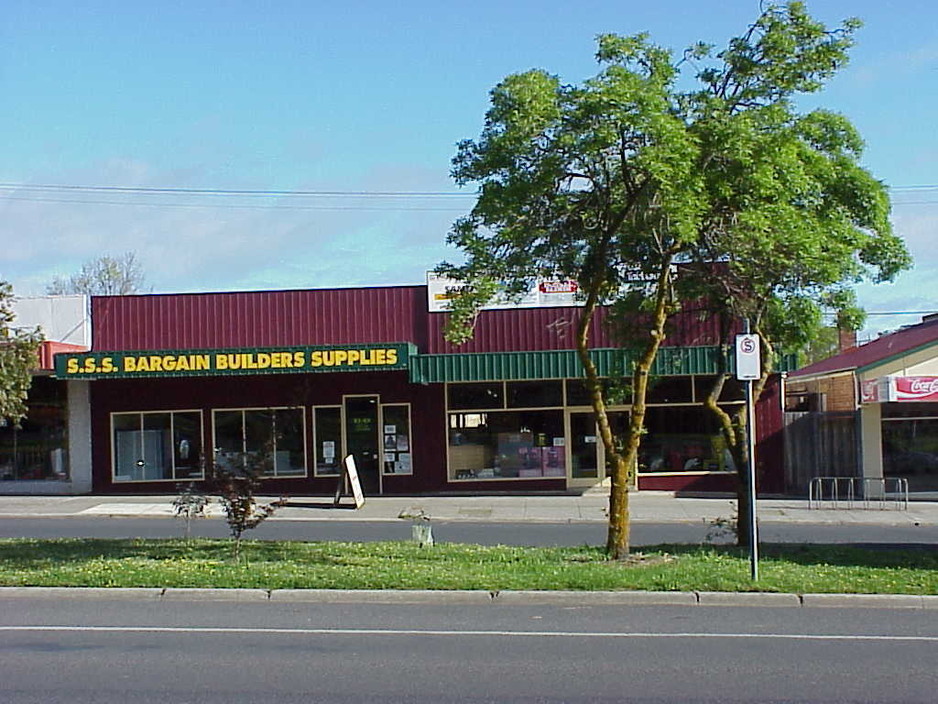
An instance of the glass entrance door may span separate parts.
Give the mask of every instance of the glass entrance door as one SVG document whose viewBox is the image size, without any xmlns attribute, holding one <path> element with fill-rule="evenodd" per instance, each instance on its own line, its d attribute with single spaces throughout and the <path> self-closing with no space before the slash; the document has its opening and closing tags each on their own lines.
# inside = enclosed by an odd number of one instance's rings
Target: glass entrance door
<svg viewBox="0 0 938 704">
<path fill-rule="evenodd" d="M 607 460 L 592 411 L 568 411 L 569 442 L 570 446 L 568 486 L 589 486 L 597 484 L 611 474 L 612 468 Z M 623 438 L 628 431 L 629 411 L 625 410 L 606 411 L 613 434 L 618 438 Z"/>
<path fill-rule="evenodd" d="M 344 398 L 345 414 L 345 430 L 346 452 L 354 456 L 363 491 L 367 495 L 381 494 L 381 483 L 379 461 L 379 439 L 378 416 L 379 400 L 377 396 L 353 396 Z"/>
<path fill-rule="evenodd" d="M 599 445 L 596 426 L 592 412 L 571 412 L 569 416 L 570 458 L 570 485 L 587 485 L 596 483 L 600 479 L 599 472 Z"/>
</svg>

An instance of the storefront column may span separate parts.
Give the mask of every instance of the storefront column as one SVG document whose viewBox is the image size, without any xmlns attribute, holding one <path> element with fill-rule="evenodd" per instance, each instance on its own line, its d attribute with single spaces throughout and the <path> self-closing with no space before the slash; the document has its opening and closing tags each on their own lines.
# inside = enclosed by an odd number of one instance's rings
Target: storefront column
<svg viewBox="0 0 938 704">
<path fill-rule="evenodd" d="M 67 397 L 68 401 L 68 436 L 69 474 L 73 493 L 88 493 L 92 491 L 92 473 L 90 383 L 86 381 L 68 381 Z"/>
<path fill-rule="evenodd" d="M 883 478 L 882 431 L 882 406 L 879 402 L 860 405 L 860 415 L 862 478 Z"/>
</svg>

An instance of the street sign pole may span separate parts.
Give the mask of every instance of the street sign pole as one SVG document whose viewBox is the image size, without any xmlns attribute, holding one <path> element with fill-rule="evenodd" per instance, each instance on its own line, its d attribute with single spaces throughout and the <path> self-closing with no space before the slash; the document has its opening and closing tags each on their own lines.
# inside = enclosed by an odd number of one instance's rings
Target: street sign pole
<svg viewBox="0 0 938 704">
<path fill-rule="evenodd" d="M 761 366 L 759 338 L 750 332 L 750 322 L 748 318 L 744 320 L 744 335 L 737 335 L 736 350 L 737 379 L 745 381 L 746 412 L 747 416 L 746 433 L 748 464 L 747 468 L 748 490 L 748 501 L 745 509 L 748 520 L 751 576 L 753 581 L 758 581 L 758 539 L 757 516 L 755 448 L 755 419 L 753 389 L 753 381 L 761 376 Z"/>
</svg>

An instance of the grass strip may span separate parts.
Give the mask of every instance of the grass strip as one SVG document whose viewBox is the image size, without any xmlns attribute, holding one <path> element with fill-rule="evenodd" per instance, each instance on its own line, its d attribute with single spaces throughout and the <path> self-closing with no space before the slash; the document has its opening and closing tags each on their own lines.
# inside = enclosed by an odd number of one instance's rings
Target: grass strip
<svg viewBox="0 0 938 704">
<path fill-rule="evenodd" d="M 0 544 L 0 586 L 148 587 L 374 589 L 567 590 L 759 591 L 829 593 L 938 594 L 938 550 L 883 550 L 841 546 L 793 545 L 766 545 L 761 548 L 760 581 L 751 582 L 747 552 L 729 546 L 664 545 L 647 548 L 627 562 L 608 561 L 600 547 L 546 548 L 441 544 L 426 549 L 407 542 L 356 543 L 334 542 L 244 541 L 241 561 L 233 562 L 229 540 L 89 539 L 1 539 Z"/>
</svg>

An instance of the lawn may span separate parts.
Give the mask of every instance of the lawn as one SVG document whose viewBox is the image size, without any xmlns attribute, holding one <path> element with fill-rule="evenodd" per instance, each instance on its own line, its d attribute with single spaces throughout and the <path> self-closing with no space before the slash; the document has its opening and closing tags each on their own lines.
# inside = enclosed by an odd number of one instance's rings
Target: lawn
<svg viewBox="0 0 938 704">
<path fill-rule="evenodd" d="M 938 550 L 874 550 L 837 546 L 763 545 L 758 584 L 750 580 L 747 553 L 725 546 L 659 546 L 645 549 L 627 562 L 608 561 L 599 547 L 541 548 L 447 544 L 425 547 L 405 542 L 362 543 L 244 541 L 240 562 L 233 561 L 230 542 L 223 540 L 176 540 L 0 539 L 0 586 L 170 587 L 237 588 L 551 590 L 765 591 L 804 593 L 875 593 L 938 594 Z"/>
</svg>

